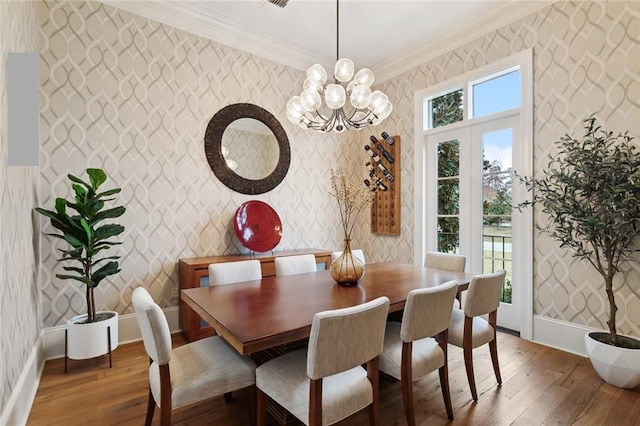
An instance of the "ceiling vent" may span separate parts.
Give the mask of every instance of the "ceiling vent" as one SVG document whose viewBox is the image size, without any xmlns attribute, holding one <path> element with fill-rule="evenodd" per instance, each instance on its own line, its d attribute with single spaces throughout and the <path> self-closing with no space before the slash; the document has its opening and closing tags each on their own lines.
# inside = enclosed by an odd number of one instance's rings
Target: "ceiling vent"
<svg viewBox="0 0 640 426">
<path fill-rule="evenodd" d="M 268 2 L 280 7 L 282 7 L 282 8 L 286 6 L 288 2 L 288 0 L 267 0 Z"/>
</svg>

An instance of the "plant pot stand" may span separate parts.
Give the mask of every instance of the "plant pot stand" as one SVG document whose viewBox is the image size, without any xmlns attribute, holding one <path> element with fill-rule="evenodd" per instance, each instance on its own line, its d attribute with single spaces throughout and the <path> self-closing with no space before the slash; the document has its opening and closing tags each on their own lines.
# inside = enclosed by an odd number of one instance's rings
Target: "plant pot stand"
<svg viewBox="0 0 640 426">
<path fill-rule="evenodd" d="M 112 351 L 118 347 L 118 316 L 117 312 L 109 311 L 102 311 L 97 314 L 109 317 L 100 321 L 89 323 L 84 323 L 86 320 L 86 315 L 81 315 L 71 318 L 67 323 L 67 328 L 65 331 L 65 374 L 68 370 L 68 359 L 79 360 L 93 358 L 107 354 L 109 355 L 109 368 L 112 368 Z"/>
</svg>

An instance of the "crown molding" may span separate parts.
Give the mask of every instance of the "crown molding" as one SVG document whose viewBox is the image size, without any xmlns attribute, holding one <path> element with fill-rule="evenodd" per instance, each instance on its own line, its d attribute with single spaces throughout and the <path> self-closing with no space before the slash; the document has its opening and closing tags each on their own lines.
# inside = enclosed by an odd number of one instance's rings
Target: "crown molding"
<svg viewBox="0 0 640 426">
<path fill-rule="evenodd" d="M 391 58 L 371 67 L 376 77 L 376 84 L 383 82 L 421 65 L 426 62 L 474 40 L 552 4 L 556 0 L 536 0 L 530 1 L 512 0 L 497 8 L 493 13 L 481 17 L 477 20 L 467 20 L 459 23 L 456 30 L 398 53 Z"/>
<path fill-rule="evenodd" d="M 259 31 L 241 21 L 225 15 L 215 13 L 208 9 L 200 7 L 199 2 L 181 1 L 178 8 L 176 2 L 160 2 L 156 0 L 140 0 L 134 1 L 112 0 L 97 0 L 102 3 L 179 29 L 252 54 L 304 71 L 312 64 L 318 62 L 325 66 L 332 65 L 333 57 L 320 58 L 316 55 L 311 55 L 305 47 L 290 43 L 284 44 L 266 32 Z"/>
</svg>

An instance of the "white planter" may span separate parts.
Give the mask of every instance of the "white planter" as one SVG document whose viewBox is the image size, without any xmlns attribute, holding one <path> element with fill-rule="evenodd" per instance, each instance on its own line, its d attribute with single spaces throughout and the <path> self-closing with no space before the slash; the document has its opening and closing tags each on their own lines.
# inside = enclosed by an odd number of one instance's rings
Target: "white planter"
<svg viewBox="0 0 640 426">
<path fill-rule="evenodd" d="M 86 314 L 76 316 L 67 321 L 67 343 L 66 356 L 71 359 L 85 359 L 100 356 L 109 353 L 108 336 L 107 331 L 110 326 L 111 346 L 111 352 L 118 347 L 118 313 L 113 311 L 101 311 L 97 314 L 111 314 L 112 316 L 108 319 L 92 323 L 80 323 L 86 320 Z"/>
<path fill-rule="evenodd" d="M 602 332 L 590 332 L 585 334 L 585 341 L 586 351 L 594 368 L 600 377 L 606 382 L 612 385 L 623 388 L 634 388 L 640 385 L 640 349 L 630 349 L 618 347 L 602 343 L 590 336 Z"/>
</svg>

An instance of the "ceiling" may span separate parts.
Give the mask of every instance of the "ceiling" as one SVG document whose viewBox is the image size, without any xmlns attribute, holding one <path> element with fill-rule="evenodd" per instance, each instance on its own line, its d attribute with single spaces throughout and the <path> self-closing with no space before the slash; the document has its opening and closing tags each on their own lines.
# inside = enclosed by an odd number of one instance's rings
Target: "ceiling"
<svg viewBox="0 0 640 426">
<path fill-rule="evenodd" d="M 367 67 L 373 70 L 379 83 L 451 49 L 547 5 L 549 1 L 535 0 L 341 0 L 339 6 L 340 36 L 339 51 L 341 57 L 349 57 L 354 61 L 356 69 Z M 264 0 L 100 0 L 110 5 L 302 70 L 317 62 L 331 70 L 336 59 L 336 0 L 289 0 L 285 7 L 279 7 Z"/>
</svg>

